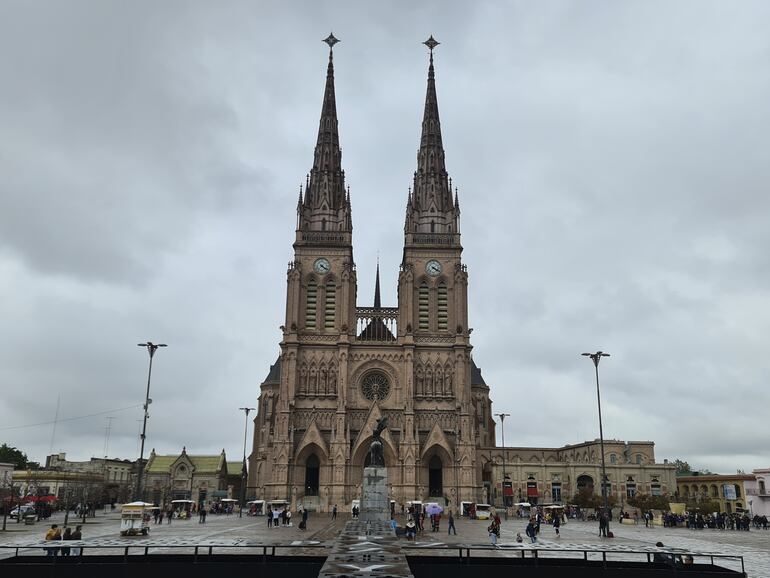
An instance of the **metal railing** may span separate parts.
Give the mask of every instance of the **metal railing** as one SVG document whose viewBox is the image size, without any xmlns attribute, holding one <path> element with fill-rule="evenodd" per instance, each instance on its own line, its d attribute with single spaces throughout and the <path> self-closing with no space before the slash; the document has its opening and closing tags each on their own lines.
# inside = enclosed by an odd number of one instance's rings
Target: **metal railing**
<svg viewBox="0 0 770 578">
<path fill-rule="evenodd" d="M 733 560 L 740 565 L 742 576 L 746 576 L 744 557 L 740 555 L 717 554 L 706 552 L 693 552 L 682 550 L 660 550 L 656 549 L 640 550 L 613 549 L 547 548 L 532 547 L 528 544 L 505 544 L 491 545 L 436 544 L 432 545 L 415 543 L 402 546 L 405 555 L 409 555 L 409 550 L 442 551 L 456 551 L 461 562 L 467 563 L 471 558 L 471 551 L 496 552 L 509 552 L 519 551 L 522 559 L 526 558 L 528 552 L 530 558 L 534 560 L 535 566 L 541 558 L 550 560 L 560 558 L 574 560 L 582 560 L 586 563 L 601 561 L 603 567 L 607 567 L 608 562 L 639 561 L 631 559 L 630 555 L 634 555 L 649 563 L 663 563 L 670 564 L 675 569 L 683 566 L 678 560 L 683 560 L 685 556 L 690 556 L 695 560 L 700 559 L 708 559 L 713 567 L 716 560 Z M 565 556 L 557 556 L 557 554 L 568 554 Z M 608 555 L 613 558 L 608 560 Z"/>
</svg>

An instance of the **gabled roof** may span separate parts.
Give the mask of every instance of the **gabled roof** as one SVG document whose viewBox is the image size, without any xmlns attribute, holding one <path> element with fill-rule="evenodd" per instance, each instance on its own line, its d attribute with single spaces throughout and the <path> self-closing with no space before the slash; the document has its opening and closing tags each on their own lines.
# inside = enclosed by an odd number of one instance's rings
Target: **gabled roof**
<svg viewBox="0 0 770 578">
<path fill-rule="evenodd" d="M 280 383 L 281 377 L 281 360 L 279 355 L 275 363 L 270 366 L 270 370 L 263 383 Z"/>
<path fill-rule="evenodd" d="M 481 385 L 485 386 L 487 385 L 484 380 L 482 376 L 481 370 L 475 363 L 475 361 L 471 360 L 471 385 Z"/>
<path fill-rule="evenodd" d="M 183 456 L 187 458 L 192 465 L 196 474 L 207 473 L 219 473 L 225 464 L 225 456 L 224 451 L 217 455 L 193 455 L 187 454 L 183 449 L 182 453 L 175 455 L 162 455 L 152 454 L 146 465 L 145 471 L 148 473 L 168 473 L 173 465 Z"/>
</svg>

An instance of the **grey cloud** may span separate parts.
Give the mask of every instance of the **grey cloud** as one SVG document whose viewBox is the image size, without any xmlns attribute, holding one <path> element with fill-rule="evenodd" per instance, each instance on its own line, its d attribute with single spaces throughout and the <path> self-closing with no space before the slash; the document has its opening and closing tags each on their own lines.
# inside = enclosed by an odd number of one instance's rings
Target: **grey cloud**
<svg viewBox="0 0 770 578">
<path fill-rule="evenodd" d="M 135 343 L 148 339 L 170 343 L 157 359 L 148 445 L 161 451 L 240 452 L 243 421 L 236 408 L 249 403 L 277 354 L 285 301 L 285 265 L 291 257 L 297 190 L 311 164 L 326 65 L 323 38 L 331 27 L 343 41 L 334 53 L 343 160 L 353 200 L 354 238 L 361 306 L 371 302 L 376 254 L 379 250 L 385 304 L 395 304 L 405 201 L 415 163 L 427 71 L 422 39 L 432 32 L 443 43 L 436 52 L 437 84 L 448 169 L 460 191 L 475 357 L 491 387 L 496 410 L 516 415 L 506 426 L 506 443 L 552 446 L 597 437 L 593 367 L 578 354 L 602 347 L 614 355 L 601 366 L 606 433 L 615 438 L 656 440 L 658 457 L 679 457 L 716 471 L 766 466 L 769 436 L 756 426 L 770 402 L 765 344 L 768 324 L 768 166 L 768 4 L 695 2 L 499 4 L 495 2 L 367 4 L 219 3 L 4 3 L 0 22 L 0 319 L 1 427 L 53 420 L 57 396 L 61 396 L 60 416 L 78 416 L 142 404 L 147 359 Z M 53 447 L 83 458 L 103 451 L 105 418 L 101 416 L 59 423 Z M 116 412 L 109 453 L 127 458 L 136 455 L 139 408 Z M 41 459 L 50 448 L 51 426 L 0 431 L 0 437 Z"/>
</svg>

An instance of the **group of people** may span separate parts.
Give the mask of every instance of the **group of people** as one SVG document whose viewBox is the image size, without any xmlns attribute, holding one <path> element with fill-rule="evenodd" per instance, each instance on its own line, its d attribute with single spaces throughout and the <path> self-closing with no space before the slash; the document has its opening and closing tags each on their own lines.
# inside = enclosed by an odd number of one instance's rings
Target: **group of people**
<svg viewBox="0 0 770 578">
<path fill-rule="evenodd" d="M 266 515 L 267 523 L 268 527 L 280 527 L 278 526 L 290 527 L 293 525 L 292 520 L 292 513 L 288 506 L 284 506 L 282 510 L 278 508 L 273 509 L 270 505 L 267 506 Z M 301 531 L 307 529 L 308 512 L 307 508 L 301 508 L 298 513 L 301 519 L 298 527 Z"/>
<path fill-rule="evenodd" d="M 670 511 L 661 513 L 662 526 L 671 528 L 682 527 L 694 530 L 699 530 L 707 528 L 725 530 L 738 530 L 749 531 L 753 525 L 754 529 L 769 529 L 767 515 L 756 515 L 752 517 L 747 513 L 724 513 L 720 512 L 703 514 L 697 511 L 691 511 L 678 514 Z M 620 511 L 620 519 L 632 519 L 635 524 L 639 524 L 642 518 L 646 527 L 652 527 L 655 516 L 652 511 L 645 511 L 640 515 L 637 510 L 632 513 Z"/>
<path fill-rule="evenodd" d="M 45 542 L 74 541 L 82 540 L 81 525 L 77 525 L 74 530 L 68 526 L 65 527 L 63 533 L 57 524 L 53 524 L 50 529 L 45 533 Z M 61 553 L 62 556 L 68 556 L 72 555 L 76 556 L 81 555 L 82 551 L 81 547 L 59 546 L 54 547 L 46 547 L 47 556 L 54 557 Z"/>
</svg>

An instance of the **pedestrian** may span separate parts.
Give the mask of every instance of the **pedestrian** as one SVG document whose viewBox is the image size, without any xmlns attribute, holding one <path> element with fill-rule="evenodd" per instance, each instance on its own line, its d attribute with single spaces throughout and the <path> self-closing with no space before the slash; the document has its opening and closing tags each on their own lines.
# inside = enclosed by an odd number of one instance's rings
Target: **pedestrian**
<svg viewBox="0 0 770 578">
<path fill-rule="evenodd" d="M 608 521 L 605 513 L 602 512 L 599 517 L 599 537 L 607 537 L 607 533 Z"/>
<path fill-rule="evenodd" d="M 499 538 L 500 534 L 500 526 L 493 517 L 492 521 L 487 530 L 488 530 L 490 542 L 493 546 L 497 546 L 497 542 Z"/>
<path fill-rule="evenodd" d="M 456 529 L 455 526 L 455 522 L 452 511 L 450 509 L 448 517 L 448 535 L 451 535 L 453 530 L 455 535 L 457 535 Z"/>
<path fill-rule="evenodd" d="M 277 508 L 273 510 L 273 524 L 274 528 L 279 526 L 279 521 L 281 513 Z"/>
<path fill-rule="evenodd" d="M 307 530 L 308 511 L 307 508 L 303 508 L 302 515 L 301 529 L 303 530 Z"/>
<path fill-rule="evenodd" d="M 530 518 L 528 525 L 526 526 L 525 533 L 530 538 L 532 543 L 537 542 L 537 535 L 535 522 L 533 518 Z"/>
<path fill-rule="evenodd" d="M 153 512 L 154 524 L 158 524 L 159 515 L 160 511 L 159 509 L 154 509 Z"/>
<path fill-rule="evenodd" d="M 293 516 L 289 508 L 286 513 L 286 518 L 287 526 L 290 527 L 292 526 L 291 517 Z"/>
<path fill-rule="evenodd" d="M 268 505 L 266 512 L 267 526 L 270 527 L 272 526 L 272 510 L 271 506 Z"/>
<path fill-rule="evenodd" d="M 332 519 L 333 521 L 336 520 L 337 516 L 338 509 L 336 503 L 333 507 L 332 512 Z"/>
<path fill-rule="evenodd" d="M 77 525 L 74 532 L 72 532 L 71 536 L 71 540 L 78 541 L 82 540 L 81 525 Z M 82 547 L 71 547 L 71 554 L 74 556 L 80 556 L 82 552 Z"/>
<path fill-rule="evenodd" d="M 554 515 L 553 522 L 553 527 L 557 538 L 560 537 L 560 529 L 561 521 L 559 516 L 558 515 Z"/>
<path fill-rule="evenodd" d="M 72 541 L 72 529 L 68 526 L 64 528 L 64 533 L 62 537 L 62 541 Z M 62 556 L 70 556 L 70 547 L 64 547 L 64 545 L 61 549 Z"/>
<path fill-rule="evenodd" d="M 62 537 L 61 532 L 57 524 L 53 524 L 50 529 L 46 532 L 45 537 L 45 541 L 60 541 Z M 52 548 L 45 548 L 48 556 L 54 557 L 57 556 L 59 549 L 57 546 Z"/>
<path fill-rule="evenodd" d="M 206 524 L 207 512 L 207 511 L 205 507 L 201 507 L 199 511 L 200 519 L 200 523 Z"/>
</svg>

